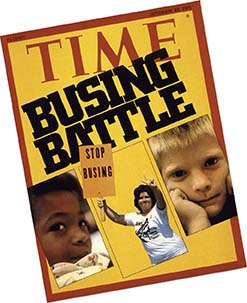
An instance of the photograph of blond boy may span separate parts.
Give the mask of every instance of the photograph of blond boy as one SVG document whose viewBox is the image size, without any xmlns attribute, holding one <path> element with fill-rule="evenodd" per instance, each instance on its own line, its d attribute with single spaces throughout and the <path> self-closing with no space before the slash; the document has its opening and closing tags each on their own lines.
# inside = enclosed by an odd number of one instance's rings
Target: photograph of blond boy
<svg viewBox="0 0 247 303">
<path fill-rule="evenodd" d="M 210 226 L 221 222 L 237 215 L 228 163 L 226 158 L 220 146 L 208 115 L 205 115 L 194 120 L 159 134 L 149 139 L 148 142 L 159 169 L 174 205 L 182 225 L 187 235 L 200 231 Z"/>
</svg>

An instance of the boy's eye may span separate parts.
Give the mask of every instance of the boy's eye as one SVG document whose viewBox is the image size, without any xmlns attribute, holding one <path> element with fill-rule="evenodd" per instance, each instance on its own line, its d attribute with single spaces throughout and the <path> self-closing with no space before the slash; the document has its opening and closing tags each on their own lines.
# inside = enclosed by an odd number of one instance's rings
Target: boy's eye
<svg viewBox="0 0 247 303">
<path fill-rule="evenodd" d="M 205 162 L 205 167 L 209 167 L 214 165 L 218 163 L 218 158 L 214 157 L 210 158 Z"/>
<path fill-rule="evenodd" d="M 89 229 L 89 225 L 87 221 L 83 220 L 82 219 L 79 223 L 79 226 L 83 229 Z"/>
<path fill-rule="evenodd" d="M 65 229 L 65 224 L 63 223 L 56 223 L 52 225 L 51 225 L 49 229 L 49 231 L 61 231 Z"/>
<path fill-rule="evenodd" d="M 184 170 L 178 170 L 174 172 L 171 174 L 172 177 L 177 178 L 185 177 L 187 174 L 188 173 Z"/>
</svg>

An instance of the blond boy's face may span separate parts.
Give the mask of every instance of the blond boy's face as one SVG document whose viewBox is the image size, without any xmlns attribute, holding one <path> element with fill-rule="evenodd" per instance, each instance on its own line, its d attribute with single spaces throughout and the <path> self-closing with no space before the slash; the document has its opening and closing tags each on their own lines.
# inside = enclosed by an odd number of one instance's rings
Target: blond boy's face
<svg viewBox="0 0 247 303">
<path fill-rule="evenodd" d="M 226 181 L 229 171 L 228 164 L 216 138 L 208 135 L 205 135 L 195 143 L 183 149 L 178 149 L 170 153 L 164 154 L 161 157 L 159 165 L 163 178 L 169 191 L 178 188 L 184 192 L 189 200 L 196 203 L 205 209 L 209 217 L 213 217 L 219 214 L 224 205 L 227 194 L 227 188 Z"/>
<path fill-rule="evenodd" d="M 66 191 L 55 191 L 42 195 L 44 196 L 39 197 L 35 203 L 39 203 L 39 213 L 37 221 L 35 224 L 35 229 L 38 237 L 41 243 L 42 247 L 50 265 L 60 262 L 67 262 L 74 263 L 91 252 L 91 242 L 90 235 L 84 213 L 82 211 L 78 197 L 74 193 Z"/>
</svg>

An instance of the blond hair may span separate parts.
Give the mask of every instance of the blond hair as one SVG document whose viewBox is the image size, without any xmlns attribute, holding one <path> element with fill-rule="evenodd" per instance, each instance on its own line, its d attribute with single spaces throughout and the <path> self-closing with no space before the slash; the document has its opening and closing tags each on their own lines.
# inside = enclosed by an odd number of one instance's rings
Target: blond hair
<svg viewBox="0 0 247 303">
<path fill-rule="evenodd" d="M 204 115 L 192 121 L 188 122 L 176 127 L 162 133 L 154 136 L 149 139 L 148 140 L 149 145 L 157 162 L 160 158 L 160 155 L 166 153 L 171 152 L 175 149 L 184 148 L 198 141 L 203 135 L 208 135 L 216 137 L 213 127 L 208 115 Z"/>
</svg>

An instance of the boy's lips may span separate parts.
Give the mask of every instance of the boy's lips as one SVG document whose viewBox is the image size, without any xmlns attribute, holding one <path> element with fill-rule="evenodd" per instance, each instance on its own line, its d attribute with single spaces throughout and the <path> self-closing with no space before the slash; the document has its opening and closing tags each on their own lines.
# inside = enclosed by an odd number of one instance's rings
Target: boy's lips
<svg viewBox="0 0 247 303">
<path fill-rule="evenodd" d="M 202 205 L 207 204 L 211 204 L 214 200 L 216 198 L 219 196 L 220 196 L 219 192 L 218 194 L 216 194 L 212 196 L 211 196 L 208 198 L 198 201 L 196 202 L 201 205 L 202 203 Z"/>
</svg>

